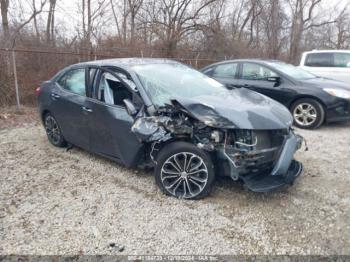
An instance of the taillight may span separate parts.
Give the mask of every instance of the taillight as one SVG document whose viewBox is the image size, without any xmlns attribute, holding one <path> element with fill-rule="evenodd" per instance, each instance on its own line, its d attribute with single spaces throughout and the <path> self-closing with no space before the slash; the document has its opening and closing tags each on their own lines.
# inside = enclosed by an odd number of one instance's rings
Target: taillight
<svg viewBox="0 0 350 262">
<path fill-rule="evenodd" d="M 41 91 L 41 87 L 37 87 L 35 91 L 37 96 L 39 96 L 39 95 Z"/>
</svg>

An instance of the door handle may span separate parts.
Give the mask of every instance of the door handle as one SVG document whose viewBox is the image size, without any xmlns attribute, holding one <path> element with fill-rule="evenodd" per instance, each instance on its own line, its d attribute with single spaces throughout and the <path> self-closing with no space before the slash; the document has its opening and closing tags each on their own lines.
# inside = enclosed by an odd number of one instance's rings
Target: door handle
<svg viewBox="0 0 350 262">
<path fill-rule="evenodd" d="M 87 107 L 83 106 L 82 109 L 85 111 L 90 113 L 94 111 L 93 110 Z"/>
<path fill-rule="evenodd" d="M 52 99 L 54 99 L 55 100 L 60 98 L 60 95 L 53 93 L 51 95 Z"/>
</svg>

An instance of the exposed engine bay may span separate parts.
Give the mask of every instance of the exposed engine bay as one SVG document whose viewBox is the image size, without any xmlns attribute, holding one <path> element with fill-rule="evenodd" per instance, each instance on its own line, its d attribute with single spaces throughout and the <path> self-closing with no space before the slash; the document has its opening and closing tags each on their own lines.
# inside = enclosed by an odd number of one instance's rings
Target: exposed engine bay
<svg viewBox="0 0 350 262">
<path fill-rule="evenodd" d="M 302 165 L 293 159 L 294 152 L 302 146 L 303 138 L 295 134 L 291 128 L 266 130 L 243 129 L 237 128 L 235 124 L 216 113 L 215 108 L 204 104 L 194 105 L 195 110 L 190 111 L 177 100 L 171 100 L 172 104 L 159 108 L 153 116 L 138 115 L 132 127 L 132 131 L 140 141 L 151 145 L 149 155 L 151 160 L 156 164 L 156 154 L 163 145 L 172 141 L 187 141 L 208 152 L 219 163 L 216 167 L 218 175 L 229 176 L 234 180 L 243 180 L 246 186 L 253 191 L 262 192 L 270 191 L 287 183 L 292 183 L 302 170 Z"/>
</svg>

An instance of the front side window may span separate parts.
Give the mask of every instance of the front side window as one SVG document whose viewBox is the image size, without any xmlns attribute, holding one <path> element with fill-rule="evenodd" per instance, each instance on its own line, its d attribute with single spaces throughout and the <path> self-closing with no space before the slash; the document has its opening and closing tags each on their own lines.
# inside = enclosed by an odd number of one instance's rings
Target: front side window
<svg viewBox="0 0 350 262">
<path fill-rule="evenodd" d="M 132 94 L 124 84 L 117 78 L 110 73 L 108 72 L 103 72 L 98 86 L 98 92 L 97 96 L 98 100 L 99 100 L 106 103 L 106 104 L 113 105 L 124 106 L 124 104 L 123 100 L 126 99 L 132 99 Z"/>
<path fill-rule="evenodd" d="M 304 80 L 309 79 L 316 78 L 316 76 L 304 70 L 293 65 L 282 62 L 268 62 L 268 66 L 269 65 L 274 68 L 275 68 L 281 72 L 297 80 Z"/>
<path fill-rule="evenodd" d="M 75 69 L 71 70 L 66 73 L 59 79 L 58 84 L 63 88 L 74 93 L 79 95 L 86 96 L 85 81 L 85 70 L 86 69 L 83 68 L 79 69 Z"/>
<path fill-rule="evenodd" d="M 223 64 L 216 66 L 213 72 L 212 76 L 215 77 L 233 78 L 235 78 L 236 73 L 237 69 L 237 63 L 229 63 L 227 64 Z"/>
<path fill-rule="evenodd" d="M 350 66 L 350 53 L 334 53 L 334 66 L 337 67 L 345 67 L 349 68 Z"/>
<path fill-rule="evenodd" d="M 332 53 L 311 53 L 307 55 L 305 63 L 305 66 L 314 67 L 333 67 L 334 65 L 332 61 L 333 60 L 333 56 Z"/>
<path fill-rule="evenodd" d="M 249 80 L 265 80 L 269 77 L 277 77 L 278 75 L 271 70 L 263 66 L 257 64 L 251 63 L 243 63 L 242 74 L 242 79 Z"/>
<path fill-rule="evenodd" d="M 177 63 L 161 63 L 157 64 L 153 64 L 137 65 L 132 68 L 134 70 L 141 82 L 141 83 L 155 105 L 160 106 L 171 103 L 170 100 L 178 97 L 183 98 L 191 98 L 204 95 L 216 95 L 219 93 L 225 92 L 229 96 L 229 91 L 220 83 L 204 74 L 185 65 Z"/>
</svg>

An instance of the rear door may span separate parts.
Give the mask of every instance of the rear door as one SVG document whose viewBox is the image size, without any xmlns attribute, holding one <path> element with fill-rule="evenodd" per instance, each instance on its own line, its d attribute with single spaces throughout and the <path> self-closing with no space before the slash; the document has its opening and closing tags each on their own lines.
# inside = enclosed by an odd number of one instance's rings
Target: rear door
<svg viewBox="0 0 350 262">
<path fill-rule="evenodd" d="M 94 80 L 92 82 L 92 94 L 86 104 L 91 111 L 89 115 L 90 145 L 91 150 L 95 152 L 109 157 L 118 159 L 126 165 L 129 166 L 133 165 L 137 160 L 141 151 L 142 146 L 139 142 L 136 137 L 131 131 L 131 127 L 134 121 L 128 114 L 122 100 L 127 99 L 134 100 L 135 105 L 141 101 L 135 101 L 136 94 L 125 86 L 119 78 L 102 68 L 98 68 L 98 71 Z M 125 79 L 128 77 L 124 75 Z"/>
<path fill-rule="evenodd" d="M 51 112 L 57 120 L 65 139 L 69 142 L 79 147 L 87 149 L 89 148 L 89 132 L 87 126 L 87 113 L 83 110 L 87 98 L 86 95 L 85 67 L 71 69 L 62 75 L 56 83 L 54 83 L 55 87 L 52 90 L 50 96 L 51 101 L 50 108 Z"/>
<path fill-rule="evenodd" d="M 274 82 L 268 81 L 268 77 L 280 77 L 278 74 L 270 69 L 262 65 L 248 62 L 241 63 L 241 70 L 239 78 L 239 86 L 258 92 L 284 104 L 288 104 L 293 97 L 295 93 L 290 87 L 289 83 L 284 79 L 280 78 L 280 82 Z"/>
<path fill-rule="evenodd" d="M 220 64 L 216 66 L 211 70 L 210 75 L 210 76 L 223 84 L 228 87 L 236 87 L 238 83 L 236 77 L 237 79 L 238 69 L 238 63 L 223 63 L 225 64 Z"/>
</svg>

